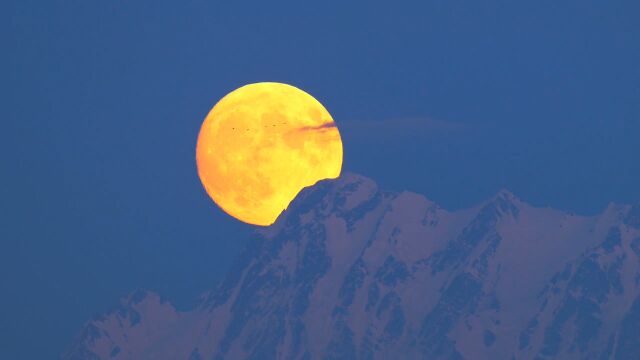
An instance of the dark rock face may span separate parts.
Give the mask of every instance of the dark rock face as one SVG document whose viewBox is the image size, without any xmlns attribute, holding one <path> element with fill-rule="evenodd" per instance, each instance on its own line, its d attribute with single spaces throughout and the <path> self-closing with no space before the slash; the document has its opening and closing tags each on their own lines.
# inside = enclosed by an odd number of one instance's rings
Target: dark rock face
<svg viewBox="0 0 640 360">
<path fill-rule="evenodd" d="M 640 359 L 640 207 L 611 206 L 598 217 L 581 217 L 549 209 L 534 208 L 505 191 L 475 208 L 453 212 L 446 211 L 418 194 L 382 192 L 371 180 L 348 173 L 337 180 L 323 181 L 302 192 L 273 226 L 260 231 L 258 238 L 239 258 L 224 282 L 190 311 L 180 312 L 151 292 L 132 293 L 117 309 L 88 323 L 63 359 L 384 359 L 512 359 Z"/>
<path fill-rule="evenodd" d="M 640 227 L 640 204 L 636 204 L 628 211 L 625 217 L 625 221 L 624 221 L 626 225 L 638 228 Z"/>
</svg>

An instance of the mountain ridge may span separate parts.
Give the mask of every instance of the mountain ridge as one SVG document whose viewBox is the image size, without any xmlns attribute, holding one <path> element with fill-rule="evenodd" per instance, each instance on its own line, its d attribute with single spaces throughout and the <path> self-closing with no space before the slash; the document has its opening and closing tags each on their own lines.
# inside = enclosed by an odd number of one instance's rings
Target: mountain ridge
<svg viewBox="0 0 640 360">
<path fill-rule="evenodd" d="M 121 308 L 88 323 L 63 359 L 112 359 L 325 358 L 391 358 L 401 352 L 408 358 L 606 358 L 625 359 L 640 354 L 640 338 L 629 328 L 640 327 L 640 205 L 609 205 L 600 215 L 582 216 L 549 208 L 534 208 L 505 189 L 473 208 L 450 211 L 414 192 L 383 192 L 372 179 L 348 172 L 336 180 L 324 180 L 302 191 L 271 227 L 258 230 L 256 241 L 248 246 L 218 288 L 203 299 L 194 310 L 179 312 L 151 292 L 126 298 Z"/>
</svg>

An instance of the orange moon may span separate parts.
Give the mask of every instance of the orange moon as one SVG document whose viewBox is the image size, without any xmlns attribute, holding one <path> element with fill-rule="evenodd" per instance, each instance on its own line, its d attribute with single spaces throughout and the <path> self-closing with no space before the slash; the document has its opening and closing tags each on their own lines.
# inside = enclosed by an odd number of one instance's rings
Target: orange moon
<svg viewBox="0 0 640 360">
<path fill-rule="evenodd" d="M 302 189 L 324 179 L 336 178 L 340 175 L 343 158 L 343 149 L 340 134 L 334 120 L 324 106 L 308 93 L 290 85 L 271 82 L 264 82 L 243 86 L 233 91 L 221 99 L 208 114 L 203 123 L 197 140 L 196 155 L 198 173 L 205 190 L 217 205 L 228 214 L 246 223 L 263 226 L 271 225 Z"/>
</svg>

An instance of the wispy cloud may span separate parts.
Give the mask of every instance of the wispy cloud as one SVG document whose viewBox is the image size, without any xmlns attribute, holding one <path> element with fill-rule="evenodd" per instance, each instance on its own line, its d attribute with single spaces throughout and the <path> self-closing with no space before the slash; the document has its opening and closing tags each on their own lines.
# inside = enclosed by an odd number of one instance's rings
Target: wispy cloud
<svg viewBox="0 0 640 360">
<path fill-rule="evenodd" d="M 381 120 L 356 120 L 340 122 L 339 127 L 340 131 L 347 137 L 358 139 L 371 139 L 373 140 L 390 139 L 388 140 L 420 137 L 456 133 L 465 131 L 469 126 L 461 123 L 430 118 L 413 117 L 411 118 L 392 118 Z"/>
<path fill-rule="evenodd" d="M 336 128 L 337 126 L 335 122 L 328 122 L 323 124 L 315 126 L 307 126 L 296 129 L 299 131 L 314 131 L 319 130 Z"/>
</svg>

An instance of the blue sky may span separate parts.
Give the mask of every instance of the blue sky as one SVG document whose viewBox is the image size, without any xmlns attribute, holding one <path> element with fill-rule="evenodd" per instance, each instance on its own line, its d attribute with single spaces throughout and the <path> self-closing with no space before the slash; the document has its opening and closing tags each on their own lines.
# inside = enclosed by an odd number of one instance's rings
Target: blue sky
<svg viewBox="0 0 640 360">
<path fill-rule="evenodd" d="M 471 206 L 505 187 L 530 203 L 588 214 L 597 213 L 611 201 L 627 203 L 640 202 L 640 28 L 637 1 L 566 1 L 510 2 L 506 1 L 320 2 L 182 1 L 178 2 L 84 1 L 21 1 L 4 3 L 1 13 L 3 130 L 0 134 L 0 160 L 3 168 L 0 209 L 0 279 L 4 295 L 0 299 L 0 347 L 4 358 L 50 358 L 62 351 L 85 320 L 117 303 L 117 299 L 137 287 L 156 289 L 182 306 L 220 279 L 252 230 L 221 213 L 207 198 L 197 178 L 194 155 L 197 132 L 205 115 L 220 97 L 243 84 L 261 81 L 287 82 L 310 92 L 329 109 L 342 132 L 345 149 L 345 169 L 371 177 L 388 189 L 417 191 L 450 209 Z"/>
</svg>

